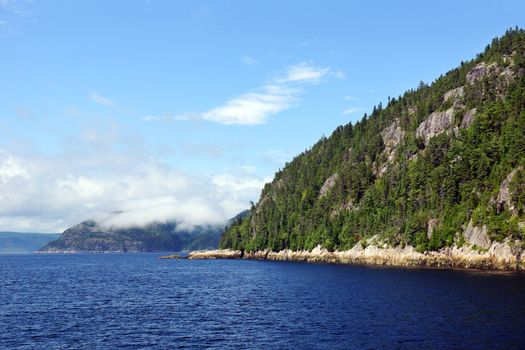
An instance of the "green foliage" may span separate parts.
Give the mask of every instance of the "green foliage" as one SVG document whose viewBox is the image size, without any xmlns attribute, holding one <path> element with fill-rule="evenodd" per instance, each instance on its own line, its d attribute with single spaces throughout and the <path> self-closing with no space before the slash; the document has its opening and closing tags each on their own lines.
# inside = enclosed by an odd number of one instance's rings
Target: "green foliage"
<svg viewBox="0 0 525 350">
<path fill-rule="evenodd" d="M 41 250 L 47 250 L 98 251 L 120 251 L 124 252 L 131 251 L 154 252 L 212 249 L 217 247 L 221 236 L 222 228 L 215 226 L 197 226 L 190 230 L 178 228 L 176 222 L 152 223 L 142 227 L 118 228 L 110 228 L 102 227 L 92 220 L 83 222 L 68 229 L 61 234 L 59 238 L 47 244 Z"/>
<path fill-rule="evenodd" d="M 260 200 L 247 215 L 231 224 L 222 238 L 221 247 L 248 250 L 312 249 L 319 244 L 331 250 L 349 249 L 364 238 L 377 234 L 385 241 L 393 245 L 411 244 L 419 251 L 434 250 L 457 243 L 463 245 L 461 234 L 472 218 L 474 224 L 487 225 L 492 239 L 500 240 L 509 237 L 522 238 L 518 222 L 525 221 L 525 171 L 519 167 L 525 165 L 525 58 L 525 31 L 514 29 L 494 41 L 477 58 L 450 71 L 429 85 L 422 82 L 417 89 L 408 91 L 401 97 L 390 99 L 385 109 L 381 104 L 359 122 L 338 127 L 329 138 L 323 137 L 311 148 L 297 156 L 275 175 L 274 180 L 263 188 Z M 452 107 L 454 111 L 452 126 L 445 132 L 431 138 L 428 143 L 416 134 L 416 129 L 433 111 L 442 111 Z M 515 213 L 499 212 L 494 205 L 501 183 L 513 169 L 519 169 L 509 186 Z M 480 62 L 513 71 L 511 80 L 500 74 L 485 77 L 467 85 L 466 75 Z M 392 125 L 401 127 L 403 138 L 391 155 L 381 133 Z M 458 107 L 452 100 L 444 101 L 444 93 L 464 85 L 464 96 Z M 477 112 L 470 128 L 460 129 L 464 114 L 475 107 Z M 320 191 L 326 180 L 337 173 L 335 184 L 321 196 Z M 427 239 L 428 223 L 431 218 L 438 222 L 431 239 Z M 384 173 L 377 171 L 382 167 L 387 167 Z"/>
</svg>

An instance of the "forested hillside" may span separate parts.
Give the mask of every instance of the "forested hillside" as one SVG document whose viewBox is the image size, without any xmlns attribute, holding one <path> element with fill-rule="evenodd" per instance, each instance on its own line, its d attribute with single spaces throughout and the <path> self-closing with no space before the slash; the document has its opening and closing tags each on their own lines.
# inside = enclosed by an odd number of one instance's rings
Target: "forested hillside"
<svg viewBox="0 0 525 350">
<path fill-rule="evenodd" d="M 39 251 L 45 252 L 157 252 L 178 251 L 216 248 L 224 228 L 215 226 L 197 226 L 192 229 L 179 228 L 177 222 L 152 223 L 142 226 L 123 228 L 113 228 L 105 227 L 90 219 L 64 231 L 59 238 L 42 247 Z"/>
<path fill-rule="evenodd" d="M 491 241 L 522 240 L 525 235 L 525 30 L 511 29 L 502 37 L 496 39 L 478 56 L 441 76 L 429 85 L 423 83 L 398 98 L 390 98 L 386 106 L 379 105 L 359 122 L 338 127 L 330 137 L 321 139 L 310 149 L 297 156 L 276 174 L 273 181 L 265 185 L 258 203 L 252 207 L 248 215 L 238 218 L 226 231 L 220 243 L 221 247 L 252 251 L 267 249 L 312 249 L 319 244 L 330 250 L 348 250 L 364 238 L 378 234 L 390 246 L 412 245 L 419 251 L 434 250 L 453 245 L 461 246 L 472 237 L 480 249 L 487 248 Z"/>
</svg>

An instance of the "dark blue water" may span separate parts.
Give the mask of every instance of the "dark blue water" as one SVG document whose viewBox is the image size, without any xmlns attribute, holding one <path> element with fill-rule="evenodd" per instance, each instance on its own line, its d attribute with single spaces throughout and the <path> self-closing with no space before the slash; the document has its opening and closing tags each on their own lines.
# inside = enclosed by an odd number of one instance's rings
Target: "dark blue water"
<svg viewBox="0 0 525 350">
<path fill-rule="evenodd" d="M 154 254 L 74 255 L 0 255 L 0 347 L 8 349 L 62 349 L 155 348 L 284 349 L 288 348 L 309 349 L 525 349 L 525 275 L 494 274 L 439 270 L 410 270 L 337 265 L 221 260 L 217 261 L 161 260 Z"/>
</svg>

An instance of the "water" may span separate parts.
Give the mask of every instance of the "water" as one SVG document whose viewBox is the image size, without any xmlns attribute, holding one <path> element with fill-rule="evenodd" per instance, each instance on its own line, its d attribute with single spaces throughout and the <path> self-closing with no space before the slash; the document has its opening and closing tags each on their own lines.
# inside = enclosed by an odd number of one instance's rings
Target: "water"
<svg viewBox="0 0 525 350">
<path fill-rule="evenodd" d="M 136 348 L 311 349 L 514 349 L 525 348 L 525 275 L 476 273 L 461 271 L 433 270 L 412 270 L 336 265 L 227 260 L 207 261 L 159 260 L 155 254 L 76 254 L 69 255 L 0 255 L 0 347 L 8 349 L 87 349 Z"/>
</svg>

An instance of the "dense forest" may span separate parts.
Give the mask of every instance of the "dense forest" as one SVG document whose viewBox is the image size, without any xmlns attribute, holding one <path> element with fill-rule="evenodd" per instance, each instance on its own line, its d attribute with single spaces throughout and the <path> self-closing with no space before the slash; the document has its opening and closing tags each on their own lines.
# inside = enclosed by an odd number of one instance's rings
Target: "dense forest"
<svg viewBox="0 0 525 350">
<path fill-rule="evenodd" d="M 138 227 L 116 228 L 106 227 L 92 220 L 87 220 L 66 230 L 55 240 L 50 242 L 40 249 L 41 252 L 154 252 L 179 251 L 203 249 L 216 248 L 224 228 L 216 226 L 197 226 L 192 229 L 181 228 L 176 222 L 152 223 Z"/>
<path fill-rule="evenodd" d="M 423 83 L 398 98 L 389 98 L 385 107 L 380 104 L 358 122 L 338 127 L 329 138 L 323 137 L 314 146 L 297 156 L 276 174 L 273 181 L 265 185 L 258 203 L 252 206 L 248 214 L 238 218 L 227 228 L 220 243 L 220 247 L 252 251 L 267 249 L 277 251 L 283 249 L 312 249 L 319 244 L 330 250 L 349 249 L 364 238 L 378 234 L 390 246 L 413 245 L 418 251 L 435 250 L 447 246 L 464 244 L 463 232 L 470 226 L 483 227 L 492 241 L 502 241 L 506 239 L 523 240 L 525 229 L 525 31 L 517 28 L 508 30 L 503 37 L 494 39 L 481 54 L 438 78 L 430 85 Z"/>
</svg>

